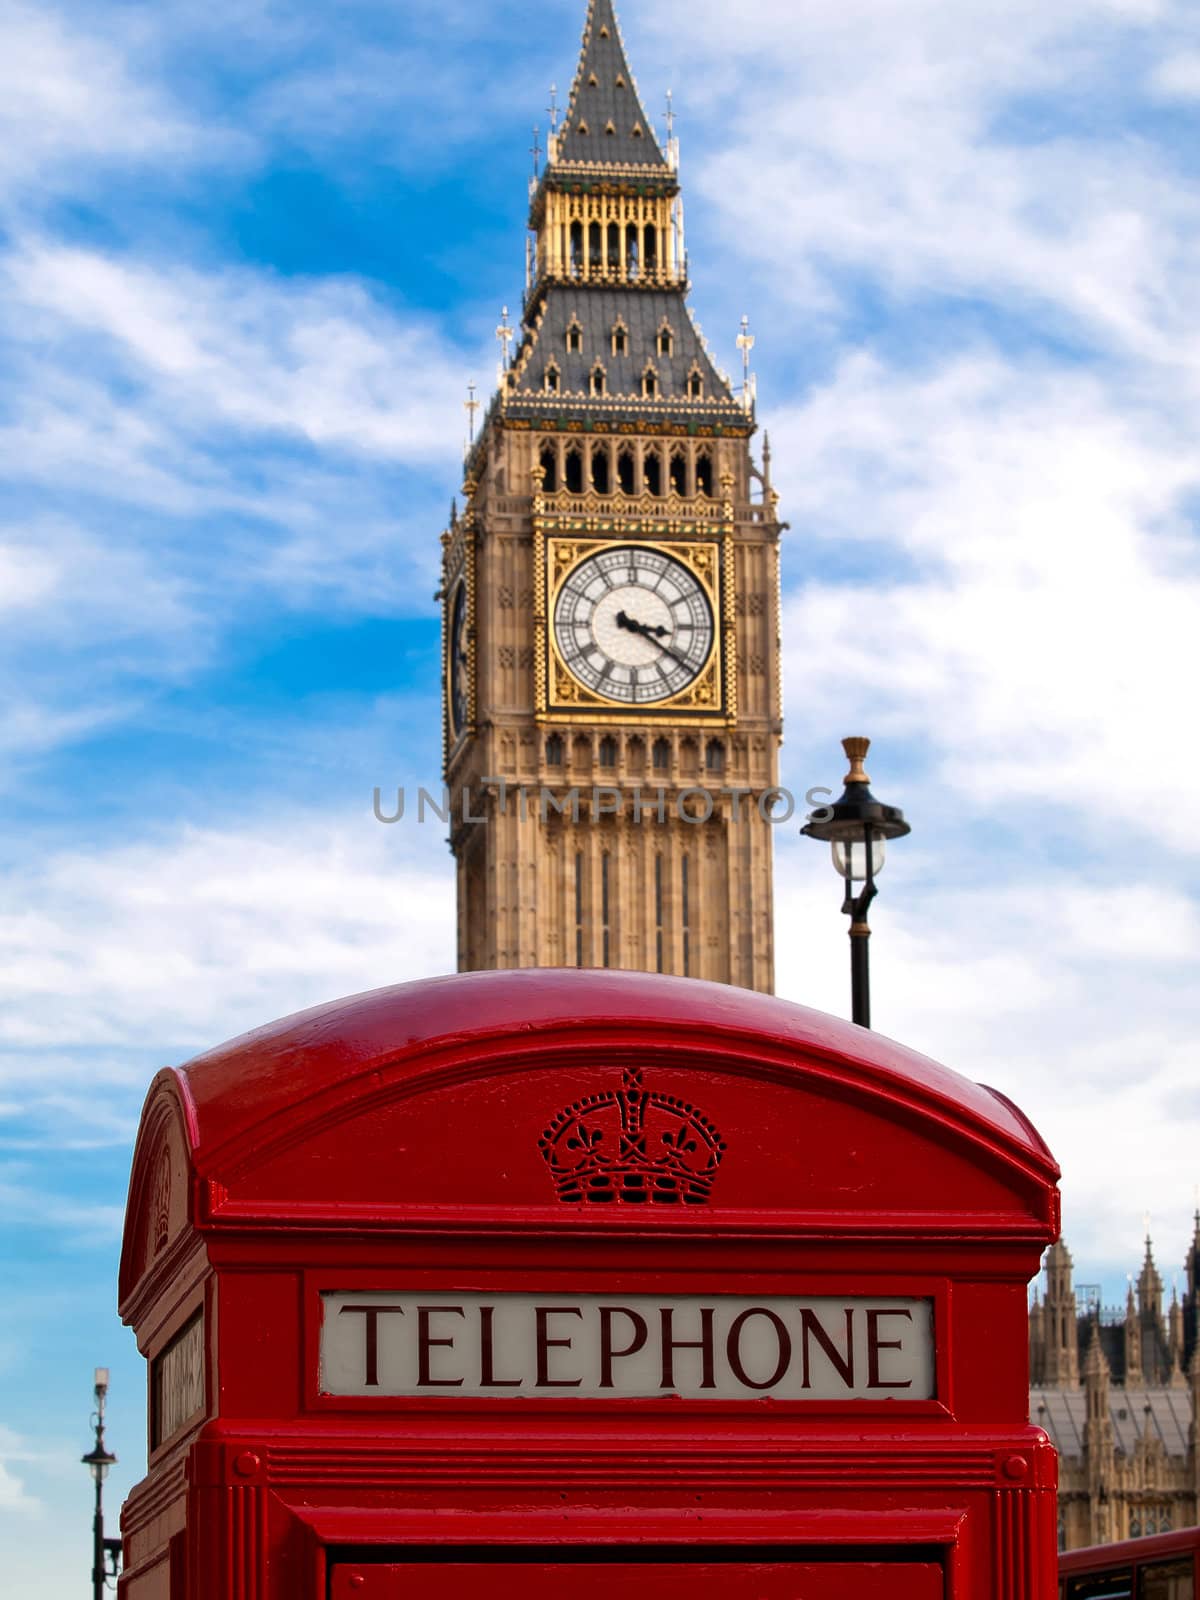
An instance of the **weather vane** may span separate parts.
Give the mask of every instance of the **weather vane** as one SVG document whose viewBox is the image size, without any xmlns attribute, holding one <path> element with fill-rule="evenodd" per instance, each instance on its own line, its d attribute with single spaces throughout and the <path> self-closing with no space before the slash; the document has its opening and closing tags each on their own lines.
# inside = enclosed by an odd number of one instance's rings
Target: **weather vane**
<svg viewBox="0 0 1200 1600">
<path fill-rule="evenodd" d="M 751 402 L 752 388 L 750 370 L 750 357 L 755 344 L 755 337 L 749 332 L 749 318 L 745 314 L 741 320 L 741 330 L 736 343 L 743 356 L 743 402 L 748 410 Z"/>
<path fill-rule="evenodd" d="M 502 352 L 501 367 L 502 374 L 508 370 L 509 362 L 509 347 L 514 337 L 514 331 L 509 322 L 509 308 L 505 305 L 502 310 L 502 320 L 495 332 L 497 340 L 501 343 Z"/>
<path fill-rule="evenodd" d="M 468 400 L 463 403 L 469 417 L 469 444 L 473 446 L 475 434 L 475 425 L 476 415 L 482 405 L 476 397 L 477 385 L 471 381 L 468 385 Z"/>
</svg>

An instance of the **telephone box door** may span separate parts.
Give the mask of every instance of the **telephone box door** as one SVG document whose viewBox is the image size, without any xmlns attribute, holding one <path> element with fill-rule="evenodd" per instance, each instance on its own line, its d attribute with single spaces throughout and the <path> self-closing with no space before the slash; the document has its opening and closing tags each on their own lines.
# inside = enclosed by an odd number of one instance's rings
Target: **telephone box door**
<svg viewBox="0 0 1200 1600">
<path fill-rule="evenodd" d="M 452 1560 L 390 1565 L 347 1563 L 333 1568 L 332 1600 L 563 1600 L 614 1600 L 615 1596 L 649 1600 L 944 1600 L 944 1572 L 939 1565 L 887 1562 L 806 1562 L 700 1561 L 671 1564 L 615 1561 L 542 1564 L 510 1561 L 459 1563 Z"/>
</svg>

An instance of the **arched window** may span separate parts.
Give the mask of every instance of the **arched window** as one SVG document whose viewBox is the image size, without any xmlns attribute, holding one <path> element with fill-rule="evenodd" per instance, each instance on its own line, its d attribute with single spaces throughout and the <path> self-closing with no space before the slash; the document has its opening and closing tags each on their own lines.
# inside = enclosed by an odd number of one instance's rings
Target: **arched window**
<svg viewBox="0 0 1200 1600">
<path fill-rule="evenodd" d="M 626 355 L 628 344 L 628 332 L 624 322 L 617 322 L 612 329 L 612 353 L 616 356 Z"/>
<path fill-rule="evenodd" d="M 609 451 L 607 445 L 597 444 L 592 447 L 591 460 L 591 472 L 592 486 L 596 493 L 607 496 L 611 491 Z"/>
<path fill-rule="evenodd" d="M 652 398 L 657 397 L 658 389 L 658 379 L 657 374 L 652 366 L 648 366 L 643 373 L 642 384 L 643 397 Z"/>
<path fill-rule="evenodd" d="M 581 222 L 575 220 L 570 227 L 570 268 L 572 276 L 579 277 L 582 271 L 583 253 L 583 226 Z"/>
<path fill-rule="evenodd" d="M 688 379 L 688 398 L 695 400 L 703 399 L 703 379 L 699 371 L 693 370 Z"/>
<path fill-rule="evenodd" d="M 707 742 L 705 759 L 707 773 L 714 775 L 722 775 L 725 770 L 725 747 L 720 740 L 712 739 Z"/>
<path fill-rule="evenodd" d="M 636 224 L 629 223 L 626 230 L 626 260 L 627 274 L 630 279 L 636 279 L 639 275 L 639 263 L 640 259 L 639 242 L 639 231 Z"/>
<path fill-rule="evenodd" d="M 620 255 L 620 227 L 618 223 L 613 222 L 608 225 L 607 234 L 607 244 L 608 268 L 610 272 L 615 271 L 619 265 Z"/>
<path fill-rule="evenodd" d="M 619 449 L 617 461 L 617 477 L 619 489 L 622 494 L 631 495 L 635 494 L 635 459 L 632 449 L 627 446 L 623 446 Z"/>
<path fill-rule="evenodd" d="M 670 770 L 671 758 L 671 747 L 669 741 L 664 738 L 660 738 L 654 742 L 652 754 L 653 769 L 658 772 L 664 772 Z"/>
<path fill-rule="evenodd" d="M 698 493 L 712 499 L 713 491 L 713 470 L 711 458 L 707 452 L 702 452 L 697 455 L 696 462 L 696 485 Z"/>
<path fill-rule="evenodd" d="M 591 222 L 589 229 L 589 265 L 592 270 L 597 271 L 603 266 L 603 251 L 602 230 L 600 222 Z"/>
<path fill-rule="evenodd" d="M 558 486 L 557 457 L 557 450 L 551 443 L 542 447 L 539 458 L 539 462 L 543 475 L 543 490 L 547 493 L 556 493 Z"/>
<path fill-rule="evenodd" d="M 645 491 L 653 496 L 660 496 L 662 492 L 662 469 L 661 460 L 657 450 L 648 448 L 644 453 L 643 464 L 643 479 Z"/>
<path fill-rule="evenodd" d="M 618 749 L 616 739 L 611 736 L 606 736 L 601 739 L 599 746 L 599 764 L 601 768 L 610 769 L 615 768 L 617 761 Z"/>
<path fill-rule="evenodd" d="M 583 490 L 583 469 L 582 454 L 578 446 L 573 446 L 566 452 L 565 465 L 565 486 L 568 492 L 574 494 L 581 494 Z"/>
<path fill-rule="evenodd" d="M 673 332 L 669 326 L 665 324 L 660 328 L 657 338 L 657 345 L 658 353 L 663 356 L 671 356 L 673 349 Z"/>
<path fill-rule="evenodd" d="M 553 767 L 562 767 L 564 757 L 564 744 L 561 736 L 555 732 L 546 740 L 545 751 L 545 760 L 547 765 Z"/>
<path fill-rule="evenodd" d="M 567 329 L 566 340 L 567 349 L 569 353 L 580 353 L 582 349 L 582 328 L 577 319 L 573 318 Z"/>
<path fill-rule="evenodd" d="M 603 396 L 606 392 L 606 375 L 603 367 L 598 362 L 592 369 L 590 380 L 590 393 L 595 396 Z"/>
<path fill-rule="evenodd" d="M 556 364 L 552 362 L 547 365 L 545 376 L 545 388 L 547 392 L 554 393 L 558 392 L 560 387 L 560 373 Z"/>
<path fill-rule="evenodd" d="M 685 496 L 687 491 L 687 473 L 686 458 L 682 451 L 674 451 L 671 456 L 670 465 L 670 483 L 672 492 L 681 497 Z"/>
<path fill-rule="evenodd" d="M 657 230 L 652 226 L 646 226 L 644 233 L 644 245 L 645 269 L 648 274 L 652 274 L 655 270 L 657 265 Z"/>
</svg>

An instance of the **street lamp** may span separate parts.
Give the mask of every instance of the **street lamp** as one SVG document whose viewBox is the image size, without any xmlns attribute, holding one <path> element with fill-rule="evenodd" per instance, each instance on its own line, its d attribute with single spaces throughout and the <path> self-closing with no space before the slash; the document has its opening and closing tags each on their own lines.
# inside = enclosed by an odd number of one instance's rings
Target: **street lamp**
<svg viewBox="0 0 1200 1600">
<path fill-rule="evenodd" d="M 93 1522 L 93 1557 L 92 1576 L 93 1600 L 104 1600 L 107 1578 L 118 1575 L 122 1547 L 121 1539 L 105 1539 L 102 1502 L 103 1484 L 110 1469 L 117 1461 L 117 1457 L 106 1449 L 104 1438 L 104 1423 L 109 1374 L 109 1368 L 96 1368 L 94 1386 L 96 1406 L 92 1418 L 95 1434 L 94 1448 L 80 1459 L 88 1467 L 95 1485 L 95 1506 Z"/>
<path fill-rule="evenodd" d="M 900 809 L 882 804 L 871 793 L 864 764 L 871 740 L 855 736 L 842 742 L 851 764 L 841 799 L 821 809 L 829 815 L 822 821 L 810 821 L 801 832 L 831 844 L 834 868 L 846 885 L 842 911 L 851 918 L 850 930 L 853 1022 L 869 1029 L 870 1025 L 869 960 L 869 928 L 867 912 L 878 891 L 875 879 L 885 863 L 886 841 L 906 836 L 911 830 Z M 859 884 L 864 885 L 856 895 L 854 886 Z"/>
</svg>

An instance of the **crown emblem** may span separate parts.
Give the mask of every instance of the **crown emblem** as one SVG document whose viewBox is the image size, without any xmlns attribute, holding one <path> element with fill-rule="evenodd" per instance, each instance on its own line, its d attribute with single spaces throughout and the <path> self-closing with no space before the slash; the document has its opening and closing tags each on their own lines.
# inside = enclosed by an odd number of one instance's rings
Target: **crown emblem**
<svg viewBox="0 0 1200 1600">
<path fill-rule="evenodd" d="M 641 1067 L 625 1068 L 621 1088 L 586 1097 L 556 1114 L 538 1143 L 552 1175 L 560 1201 L 572 1204 L 644 1204 L 697 1205 L 707 1203 L 726 1146 L 715 1128 L 699 1111 L 676 1097 L 645 1091 Z"/>
</svg>

